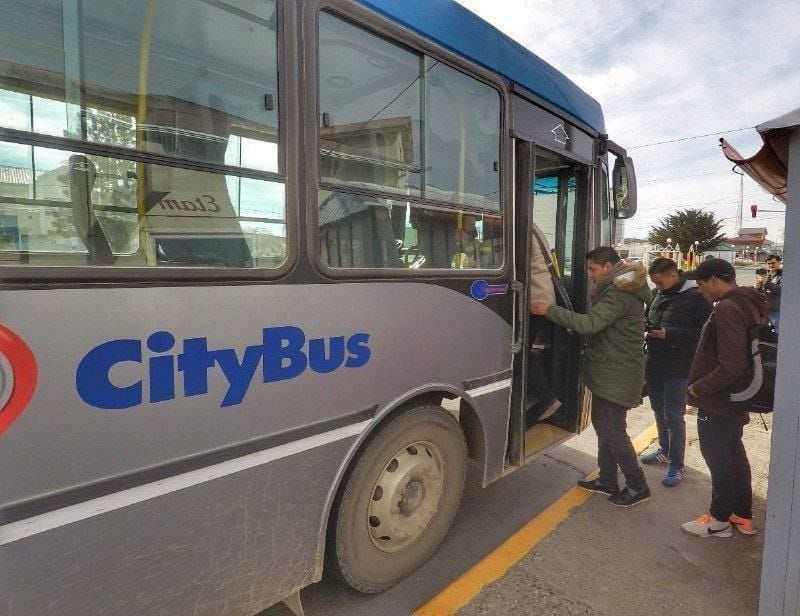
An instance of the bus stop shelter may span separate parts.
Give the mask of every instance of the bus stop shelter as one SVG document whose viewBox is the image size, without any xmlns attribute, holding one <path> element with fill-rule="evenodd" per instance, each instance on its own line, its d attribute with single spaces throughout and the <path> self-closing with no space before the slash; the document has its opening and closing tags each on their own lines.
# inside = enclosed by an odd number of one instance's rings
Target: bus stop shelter
<svg viewBox="0 0 800 616">
<path fill-rule="evenodd" d="M 786 203 L 784 273 L 781 306 L 781 328 L 779 342 L 766 529 L 760 596 L 760 616 L 794 616 L 800 613 L 800 378 L 800 356 L 795 348 L 800 338 L 800 107 L 791 112 L 756 127 L 765 144 L 753 157 L 745 158 L 723 139 L 722 146 L 725 156 L 777 199 Z"/>
</svg>

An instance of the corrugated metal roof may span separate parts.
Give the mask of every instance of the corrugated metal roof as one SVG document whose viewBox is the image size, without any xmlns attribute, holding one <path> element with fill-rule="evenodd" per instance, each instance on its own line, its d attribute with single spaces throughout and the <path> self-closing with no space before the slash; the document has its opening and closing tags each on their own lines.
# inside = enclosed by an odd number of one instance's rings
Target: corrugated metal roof
<svg viewBox="0 0 800 616">
<path fill-rule="evenodd" d="M 588 125 L 601 134 L 605 133 L 603 113 L 599 103 L 553 67 L 524 47 L 453 0 L 358 0 L 361 4 L 376 11 L 409 28 L 460 55 L 496 73 L 521 86 Z"/>
<path fill-rule="evenodd" d="M 0 183 L 8 184 L 30 185 L 33 176 L 31 168 L 22 168 L 10 166 L 0 165 Z"/>
<path fill-rule="evenodd" d="M 376 204 L 367 197 L 334 192 L 330 194 L 320 205 L 319 216 L 319 225 L 322 227 L 333 224 L 338 221 L 358 213 L 368 210 L 370 206 Z"/>
</svg>

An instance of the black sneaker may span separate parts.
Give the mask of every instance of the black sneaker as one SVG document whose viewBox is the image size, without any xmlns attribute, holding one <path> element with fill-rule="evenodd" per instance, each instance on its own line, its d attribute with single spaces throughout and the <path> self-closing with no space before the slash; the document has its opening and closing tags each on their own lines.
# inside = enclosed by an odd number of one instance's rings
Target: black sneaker
<svg viewBox="0 0 800 616">
<path fill-rule="evenodd" d="M 610 497 L 609 500 L 614 505 L 622 507 L 631 507 L 650 498 L 651 494 L 649 488 L 645 487 L 645 488 L 635 493 L 631 492 L 627 487 L 616 495 Z"/>
<path fill-rule="evenodd" d="M 616 497 L 619 493 L 619 487 L 608 487 L 601 484 L 599 479 L 594 479 L 592 480 L 584 480 L 578 481 L 578 487 L 588 491 L 603 494 L 612 497 Z"/>
</svg>

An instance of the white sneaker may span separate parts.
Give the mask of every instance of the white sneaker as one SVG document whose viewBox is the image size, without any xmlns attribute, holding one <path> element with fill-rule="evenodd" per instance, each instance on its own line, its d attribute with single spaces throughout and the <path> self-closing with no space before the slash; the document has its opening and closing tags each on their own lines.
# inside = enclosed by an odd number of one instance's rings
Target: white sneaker
<svg viewBox="0 0 800 616">
<path fill-rule="evenodd" d="M 690 534 L 702 537 L 711 537 L 728 538 L 732 537 L 732 530 L 730 522 L 726 521 L 720 521 L 707 514 L 703 514 L 696 520 L 684 523 L 681 526 L 682 530 Z"/>
</svg>

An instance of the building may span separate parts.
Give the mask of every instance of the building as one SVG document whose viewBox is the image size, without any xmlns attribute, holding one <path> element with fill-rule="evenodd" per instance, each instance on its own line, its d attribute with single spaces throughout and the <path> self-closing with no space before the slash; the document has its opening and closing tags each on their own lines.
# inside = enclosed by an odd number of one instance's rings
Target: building
<svg viewBox="0 0 800 616">
<path fill-rule="evenodd" d="M 644 253 L 649 245 L 645 239 L 635 238 L 626 238 L 622 240 L 620 252 L 622 257 L 642 257 Z"/>
<path fill-rule="evenodd" d="M 775 243 L 767 238 L 768 233 L 766 228 L 761 227 L 757 228 L 741 228 L 737 236 L 726 240 L 730 244 L 741 253 L 742 258 L 750 258 L 756 261 L 764 260 L 769 253 L 776 251 Z"/>
</svg>

